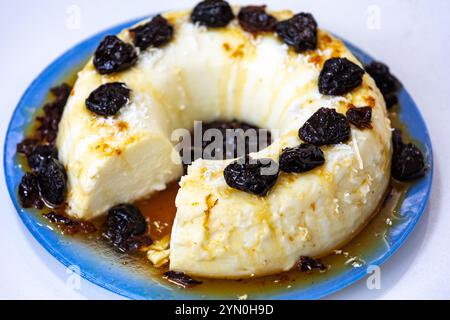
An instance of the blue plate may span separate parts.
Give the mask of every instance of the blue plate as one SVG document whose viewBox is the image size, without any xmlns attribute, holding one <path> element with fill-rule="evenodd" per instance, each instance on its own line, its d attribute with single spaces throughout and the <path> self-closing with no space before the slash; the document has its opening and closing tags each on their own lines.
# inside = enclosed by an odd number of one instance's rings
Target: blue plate
<svg viewBox="0 0 450 320">
<path fill-rule="evenodd" d="M 51 230 L 31 211 L 22 209 L 17 199 L 16 190 L 24 173 L 18 164 L 15 157 L 16 145 L 23 139 L 25 130 L 33 118 L 34 113 L 44 102 L 50 88 L 60 83 L 73 71 L 74 66 L 82 66 L 92 54 L 103 37 L 109 34 L 115 34 L 141 20 L 137 19 L 111 28 L 88 39 L 66 52 L 43 71 L 29 87 L 21 99 L 14 112 L 8 128 L 4 149 L 4 165 L 6 181 L 11 198 L 18 213 L 28 229 L 41 245 L 66 266 L 77 265 L 83 277 L 96 284 L 123 296 L 135 299 L 184 299 L 201 298 L 199 296 L 150 279 L 144 273 L 130 272 L 130 268 L 124 266 L 119 259 L 109 259 L 101 255 L 86 243 L 65 237 Z M 425 177 L 419 180 L 409 190 L 399 212 L 403 222 L 391 228 L 388 235 L 389 247 L 374 253 L 365 259 L 368 265 L 381 265 L 400 247 L 414 228 L 423 213 L 430 194 L 433 168 L 431 143 L 426 125 L 416 105 L 407 91 L 403 89 L 400 93 L 400 119 L 407 127 L 413 139 L 419 143 L 424 153 L 429 169 Z M 364 268 L 349 268 L 348 270 L 307 287 L 298 288 L 294 290 L 275 293 L 262 293 L 251 298 L 280 299 L 317 299 L 337 291 L 355 282 L 367 274 Z M 364 63 L 369 63 L 373 59 L 361 50 L 346 42 L 351 51 Z M 215 298 L 218 296 L 209 296 L 205 298 Z"/>
</svg>

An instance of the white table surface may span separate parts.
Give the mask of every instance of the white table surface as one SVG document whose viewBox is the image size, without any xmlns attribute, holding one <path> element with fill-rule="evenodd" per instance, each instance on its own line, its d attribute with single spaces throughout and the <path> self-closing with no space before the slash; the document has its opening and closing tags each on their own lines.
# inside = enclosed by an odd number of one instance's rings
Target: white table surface
<svg viewBox="0 0 450 320">
<path fill-rule="evenodd" d="M 432 195 L 425 215 L 410 237 L 398 252 L 381 269 L 381 290 L 367 290 L 365 279 L 328 298 L 338 299 L 407 299 L 450 298 L 450 187 L 445 181 L 450 181 L 450 153 L 450 62 L 450 21 L 447 16 L 450 11 L 450 1 L 444 0 L 363 0 L 303 0 L 240 0 L 233 3 L 267 4 L 272 8 L 285 8 L 313 13 L 319 25 L 347 39 L 390 66 L 412 95 L 420 108 L 430 131 L 434 149 L 435 169 Z M 19 99 L 32 80 L 50 63 L 63 52 L 87 37 L 115 24 L 154 12 L 192 6 L 197 0 L 95 0 L 42 0 L 38 1 L 20 0 L 0 0 L 0 102 L 1 111 L 0 122 L 2 145 L 9 119 Z M 41 247 L 22 224 L 15 211 L 6 189 L 2 170 L 0 188 L 1 219 L 0 230 L 0 299 L 120 299 L 122 298 L 84 280 L 75 288 L 68 284 L 70 276 L 65 268 Z"/>
</svg>

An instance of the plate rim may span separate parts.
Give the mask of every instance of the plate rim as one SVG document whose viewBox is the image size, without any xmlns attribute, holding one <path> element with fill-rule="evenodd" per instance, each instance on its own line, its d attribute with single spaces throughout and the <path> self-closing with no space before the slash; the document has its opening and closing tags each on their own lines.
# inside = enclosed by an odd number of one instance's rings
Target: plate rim
<svg viewBox="0 0 450 320">
<path fill-rule="evenodd" d="M 17 116 L 29 95 L 49 73 L 57 69 L 62 65 L 67 56 L 75 54 L 81 47 L 107 34 L 114 34 L 112 30 L 120 30 L 129 27 L 138 22 L 156 15 L 154 13 L 115 24 L 91 35 L 66 50 L 48 64 L 33 80 L 27 87 L 16 105 L 8 123 L 3 149 L 3 170 L 10 199 L 22 222 L 33 237 L 45 250 L 66 267 L 70 267 L 74 263 L 68 259 L 45 238 L 39 231 L 36 223 L 31 223 L 25 219 L 24 214 L 28 214 L 18 203 L 16 192 L 16 188 L 8 171 L 8 156 L 7 147 L 11 139 L 13 121 Z M 425 214 L 431 194 L 434 171 L 433 149 L 429 131 L 420 109 L 416 104 L 404 86 L 404 94 L 412 101 L 420 120 L 420 126 L 425 129 L 422 135 L 426 138 L 419 142 L 427 148 L 427 157 L 429 181 L 426 185 L 425 196 L 421 202 L 415 217 L 402 232 L 401 237 L 385 252 L 381 258 L 371 261 L 371 265 L 381 266 L 402 246 Z M 306 299 L 319 299 L 339 291 L 364 278 L 367 274 L 364 267 L 361 270 L 348 277 L 343 281 L 330 286 L 318 293 L 309 295 Z M 132 299 L 154 299 L 154 297 L 143 297 L 98 279 L 88 272 L 80 270 L 80 275 L 87 280 L 96 285 L 121 296 Z M 361 60 L 360 54 L 371 60 L 375 60 L 372 56 L 343 38 L 332 34 L 343 42 L 357 58 Z M 264 299 L 299 299 L 296 290 L 276 293 L 271 296 L 271 292 Z M 191 294 L 175 293 L 176 299 L 197 299 L 201 297 L 197 294 Z M 32 106 L 34 110 L 42 105 Z"/>
</svg>

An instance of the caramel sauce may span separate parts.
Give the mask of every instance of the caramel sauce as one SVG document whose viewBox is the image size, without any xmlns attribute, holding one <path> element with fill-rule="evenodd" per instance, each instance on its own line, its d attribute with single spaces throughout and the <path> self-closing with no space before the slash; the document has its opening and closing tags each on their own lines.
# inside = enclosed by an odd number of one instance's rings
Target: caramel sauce
<svg viewBox="0 0 450 320">
<path fill-rule="evenodd" d="M 160 239 L 166 235 L 170 234 L 175 216 L 176 212 L 175 200 L 179 187 L 178 182 L 172 182 L 165 190 L 159 192 L 147 199 L 141 200 L 134 203 L 141 211 L 147 221 L 151 238 L 154 240 Z"/>
</svg>

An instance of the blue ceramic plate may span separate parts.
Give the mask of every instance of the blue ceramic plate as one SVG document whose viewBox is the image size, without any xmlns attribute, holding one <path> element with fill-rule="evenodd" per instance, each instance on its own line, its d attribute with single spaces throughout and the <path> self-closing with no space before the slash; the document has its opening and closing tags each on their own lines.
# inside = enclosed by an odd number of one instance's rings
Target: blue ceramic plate
<svg viewBox="0 0 450 320">
<path fill-rule="evenodd" d="M 188 299 L 201 297 L 187 291 L 182 291 L 151 279 L 143 273 L 131 272 L 129 267 L 125 267 L 119 259 L 109 259 L 84 242 L 64 237 L 49 229 L 36 214 L 21 208 L 17 199 L 16 190 L 23 173 L 15 158 L 16 146 L 23 138 L 26 127 L 32 121 L 34 113 L 44 102 L 50 88 L 60 83 L 73 71 L 74 66 L 82 66 L 92 54 L 103 37 L 108 34 L 115 34 L 141 20 L 137 19 L 117 26 L 100 33 L 86 40 L 65 53 L 44 70 L 29 87 L 21 99 L 14 112 L 7 132 L 4 149 L 4 165 L 6 181 L 11 198 L 18 213 L 26 226 L 41 245 L 66 266 L 77 265 L 80 269 L 83 277 L 96 284 L 123 296 L 135 299 Z M 426 176 L 410 188 L 400 210 L 402 222 L 391 228 L 387 237 L 390 246 L 375 252 L 364 260 L 370 265 L 381 265 L 400 247 L 414 228 L 424 211 L 431 189 L 433 168 L 431 143 L 425 123 L 416 105 L 406 90 L 400 92 L 400 118 L 407 127 L 413 139 L 420 144 L 424 152 L 429 169 Z M 316 299 L 340 290 L 360 279 L 366 274 L 365 268 L 350 268 L 337 275 L 306 287 L 298 288 L 294 290 L 275 293 L 261 293 L 251 298 L 278 299 Z M 361 50 L 346 42 L 351 51 L 364 63 L 369 63 L 373 59 Z M 209 296 L 205 298 L 217 298 L 217 296 Z"/>
</svg>

